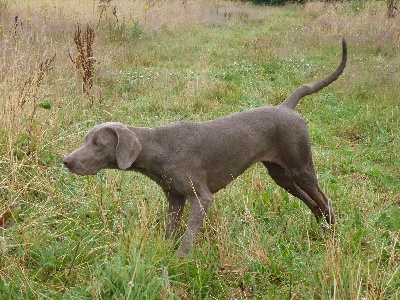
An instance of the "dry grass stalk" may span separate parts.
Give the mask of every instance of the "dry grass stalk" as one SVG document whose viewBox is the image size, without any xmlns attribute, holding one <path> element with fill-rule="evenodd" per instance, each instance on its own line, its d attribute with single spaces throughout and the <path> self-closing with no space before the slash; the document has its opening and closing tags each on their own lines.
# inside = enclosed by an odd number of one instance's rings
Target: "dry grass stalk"
<svg viewBox="0 0 400 300">
<path fill-rule="evenodd" d="M 77 23 L 74 38 L 74 40 L 78 53 L 75 59 L 72 56 L 69 50 L 69 57 L 71 61 L 75 66 L 80 73 L 82 78 L 82 92 L 89 96 L 91 90 L 93 86 L 94 64 L 95 60 L 93 54 L 93 44 L 95 35 L 92 27 L 88 23 L 85 31 L 83 33 L 79 25 Z"/>
<path fill-rule="evenodd" d="M 100 0 L 100 2 L 98 6 L 99 12 L 99 17 L 98 22 L 96 26 L 96 29 L 100 24 L 103 19 L 104 19 L 107 14 L 108 9 L 109 9 L 111 4 L 111 0 Z M 119 19 L 117 15 L 117 7 L 118 6 L 114 5 L 111 10 L 113 16 L 115 17 L 117 24 L 119 23 Z"/>
<path fill-rule="evenodd" d="M 46 73 L 52 69 L 51 65 L 56 57 L 56 53 L 50 58 L 45 60 L 40 63 L 37 71 L 24 82 L 23 86 L 19 92 L 18 103 L 21 108 L 25 105 L 31 95 L 37 103 L 37 97 L 34 96 L 37 90 L 40 86 Z"/>
<path fill-rule="evenodd" d="M 54 61 L 56 57 L 56 53 L 52 57 L 40 62 L 37 71 L 26 80 L 23 85 L 19 92 L 18 104 L 21 109 L 29 100 L 33 100 L 33 109 L 31 114 L 29 118 L 29 123 L 27 133 L 28 138 L 26 155 L 30 155 L 32 147 L 32 141 L 30 138 L 32 134 L 33 128 L 34 119 L 37 111 L 39 97 L 37 96 L 37 92 L 43 81 L 44 77 L 52 68 L 51 66 Z"/>
</svg>

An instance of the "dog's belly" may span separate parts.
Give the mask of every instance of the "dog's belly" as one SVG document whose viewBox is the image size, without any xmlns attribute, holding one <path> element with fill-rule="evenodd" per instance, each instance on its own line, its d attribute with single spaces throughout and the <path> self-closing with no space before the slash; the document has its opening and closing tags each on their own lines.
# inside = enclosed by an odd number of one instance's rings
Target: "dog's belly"
<svg viewBox="0 0 400 300">
<path fill-rule="evenodd" d="M 245 165 L 244 165 L 239 168 L 233 169 L 235 168 L 229 169 L 219 170 L 213 169 L 215 170 L 209 170 L 209 172 L 207 172 L 207 185 L 209 189 L 212 193 L 215 193 L 224 188 L 230 183 L 237 178 L 247 170 L 254 163 L 250 163 Z"/>
</svg>

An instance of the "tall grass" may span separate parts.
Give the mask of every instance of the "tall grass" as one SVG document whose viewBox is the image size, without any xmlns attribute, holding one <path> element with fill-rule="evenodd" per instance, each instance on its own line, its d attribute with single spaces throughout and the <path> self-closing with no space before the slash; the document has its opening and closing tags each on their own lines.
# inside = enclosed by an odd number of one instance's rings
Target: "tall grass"
<svg viewBox="0 0 400 300">
<path fill-rule="evenodd" d="M 316 2 L 278 7 L 260 7 L 241 3 L 217 1 L 54 1 L 0 1 L 0 42 L 1 46 L 0 105 L 0 214 L 9 218 L 0 230 L 0 299 L 375 299 L 400 299 L 400 266 L 399 230 L 400 226 L 399 131 L 400 35 L 397 18 L 387 19 L 385 3 L 378 1 L 335 3 Z M 315 163 L 321 187 L 333 201 L 339 222 L 332 233 L 323 232 L 301 201 L 288 195 L 274 184 L 263 167 L 256 165 L 218 194 L 190 258 L 181 260 L 174 254 L 180 240 L 164 243 L 167 204 L 159 187 L 139 174 L 107 170 L 90 177 L 77 177 L 67 172 L 60 163 L 62 157 L 81 143 L 86 131 L 98 122 L 115 121 L 141 126 L 155 126 L 178 120 L 200 121 L 260 106 L 278 104 L 298 85 L 321 78 L 332 71 L 340 60 L 340 37 L 346 37 L 349 47 L 349 60 L 344 75 L 330 87 L 301 101 L 297 111 L 309 121 Z M 89 23 L 95 30 L 93 87 L 90 97 L 82 93 L 80 74 L 69 58 L 69 50 L 73 50 L 75 26 Z M 41 66 L 55 55 L 54 60 L 37 84 L 26 90 L 26 82 L 34 83 Z"/>
</svg>

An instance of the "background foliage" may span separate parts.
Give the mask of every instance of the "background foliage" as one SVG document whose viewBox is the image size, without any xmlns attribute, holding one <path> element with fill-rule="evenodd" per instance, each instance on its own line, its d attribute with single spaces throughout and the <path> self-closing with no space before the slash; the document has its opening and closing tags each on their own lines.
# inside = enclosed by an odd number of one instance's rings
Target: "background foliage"
<svg viewBox="0 0 400 300">
<path fill-rule="evenodd" d="M 399 139 L 400 32 L 398 15 L 388 19 L 386 2 L 379 1 L 313 2 L 270 7 L 229 1 L 76 1 L 47 0 L 3 1 L 0 6 L 0 299 L 399 299 L 400 158 Z M 178 241 L 164 242 L 166 204 L 159 187 L 139 174 L 106 170 L 94 176 L 79 177 L 69 173 L 61 164 L 62 157 L 81 144 L 86 132 L 95 124 L 108 121 L 151 127 L 179 120 L 202 121 L 260 106 L 278 104 L 299 85 L 322 78 L 336 67 L 340 59 L 340 39 L 346 37 L 349 47 L 349 60 L 344 75 L 328 88 L 301 101 L 297 111 L 308 121 L 313 147 L 314 161 L 322 189 L 332 200 L 339 221 L 332 234 L 323 232 L 303 203 L 276 186 L 261 165 L 256 165 L 215 196 L 215 200 L 193 253 L 182 261 L 175 256 Z M 93 29 L 92 57 L 78 56 L 74 40 L 77 26 Z M 82 73 L 94 81 L 89 90 L 83 92 Z M 91 72 L 84 73 L 82 59 L 91 60 Z"/>
</svg>

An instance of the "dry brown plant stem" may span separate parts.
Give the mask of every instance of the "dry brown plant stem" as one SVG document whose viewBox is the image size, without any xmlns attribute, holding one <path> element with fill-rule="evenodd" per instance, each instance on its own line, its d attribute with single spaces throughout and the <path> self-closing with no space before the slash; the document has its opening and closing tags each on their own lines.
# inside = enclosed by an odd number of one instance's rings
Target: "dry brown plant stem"
<svg viewBox="0 0 400 300">
<path fill-rule="evenodd" d="M 71 61 L 79 72 L 82 78 L 82 90 L 84 94 L 89 95 L 91 90 L 93 86 L 94 64 L 95 60 L 93 54 L 93 44 L 95 35 L 92 27 L 88 23 L 85 32 L 83 32 L 77 23 L 74 38 L 74 40 L 78 53 L 75 59 L 72 56 L 69 50 L 69 57 Z"/>
</svg>

